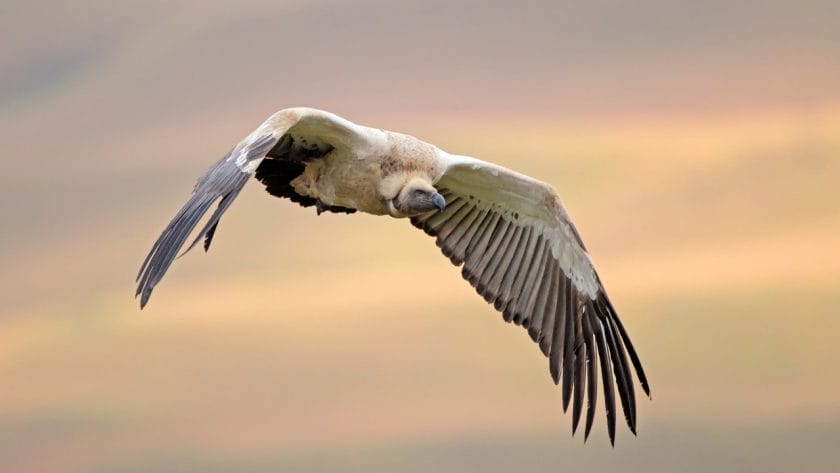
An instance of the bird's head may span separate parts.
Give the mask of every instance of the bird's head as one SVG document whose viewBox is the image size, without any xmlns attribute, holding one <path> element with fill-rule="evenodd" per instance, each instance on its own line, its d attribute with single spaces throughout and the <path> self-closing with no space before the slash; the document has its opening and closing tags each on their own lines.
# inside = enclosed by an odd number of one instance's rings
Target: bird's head
<svg viewBox="0 0 840 473">
<path fill-rule="evenodd" d="M 444 197 L 433 187 L 429 181 L 419 178 L 415 178 L 408 181 L 394 198 L 389 201 L 388 205 L 391 215 L 397 217 L 408 217 L 423 214 L 435 210 L 444 210 L 446 203 Z"/>
</svg>

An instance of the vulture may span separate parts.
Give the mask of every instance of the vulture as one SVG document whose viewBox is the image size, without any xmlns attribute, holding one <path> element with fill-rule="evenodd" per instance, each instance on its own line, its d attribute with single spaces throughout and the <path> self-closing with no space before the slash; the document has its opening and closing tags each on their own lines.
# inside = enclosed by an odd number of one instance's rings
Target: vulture
<svg viewBox="0 0 840 473">
<path fill-rule="evenodd" d="M 555 190 L 546 183 L 479 159 L 449 153 L 409 135 L 358 125 L 329 112 L 301 107 L 277 111 L 214 164 L 199 179 L 188 201 L 167 225 L 140 266 L 136 292 L 142 308 L 204 215 L 218 202 L 215 209 L 183 253 L 202 243 L 207 251 L 222 217 L 251 176 L 262 183 L 270 194 L 322 212 L 348 213 L 360 212 L 409 219 L 412 224 L 434 238 L 437 245 L 474 289 L 508 321 L 523 327 L 549 361 L 549 370 L 554 383 L 561 385 L 563 411 L 572 405 L 572 435 L 577 429 L 586 402 L 584 441 L 593 425 L 600 383 L 610 443 L 615 444 L 616 392 L 629 430 L 636 434 L 636 381 L 648 397 L 649 387 L 639 357 L 602 284 L 584 244 Z"/>
</svg>

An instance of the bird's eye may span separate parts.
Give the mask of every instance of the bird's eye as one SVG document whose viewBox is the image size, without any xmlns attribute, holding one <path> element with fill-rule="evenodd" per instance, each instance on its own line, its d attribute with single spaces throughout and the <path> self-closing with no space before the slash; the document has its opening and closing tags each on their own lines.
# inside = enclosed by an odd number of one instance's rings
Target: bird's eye
<svg viewBox="0 0 840 473">
<path fill-rule="evenodd" d="M 414 196 L 418 198 L 421 197 L 425 196 L 427 193 L 426 191 L 421 189 L 418 189 L 413 192 Z"/>
</svg>

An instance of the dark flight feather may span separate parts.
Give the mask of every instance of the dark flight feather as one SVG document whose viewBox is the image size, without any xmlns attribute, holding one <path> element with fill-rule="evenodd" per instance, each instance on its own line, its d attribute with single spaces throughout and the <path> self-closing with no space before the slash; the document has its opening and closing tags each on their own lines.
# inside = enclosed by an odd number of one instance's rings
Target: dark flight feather
<svg viewBox="0 0 840 473">
<path fill-rule="evenodd" d="M 596 343 L 591 321 L 592 314 L 588 312 L 584 314 L 583 323 L 588 365 L 587 387 L 588 397 L 585 432 L 584 433 L 584 442 L 588 438 L 594 421 L 594 417 L 597 403 L 597 391 L 598 387 L 597 372 L 597 354 Z"/>
<path fill-rule="evenodd" d="M 625 361 L 616 337 L 614 333 L 610 319 L 605 319 L 603 322 L 607 336 L 607 340 L 610 347 L 610 352 L 617 388 L 623 411 L 628 426 L 633 433 L 636 434 L 635 423 L 635 402 L 632 381 L 629 377 L 629 373 L 625 371 Z"/>
<path fill-rule="evenodd" d="M 595 332 L 598 350 L 598 357 L 600 360 L 602 377 L 604 389 L 605 408 L 606 412 L 608 433 L 611 444 L 614 445 L 615 433 L 615 397 L 609 351 L 607 344 L 605 331 L 600 320 L 595 320 Z"/>
<path fill-rule="evenodd" d="M 642 366 L 640 360 L 632 343 L 620 319 L 618 318 L 610 300 L 606 293 L 603 290 L 601 293 L 602 301 L 609 310 L 612 315 L 611 319 L 619 331 L 621 338 L 633 365 L 638 379 L 641 386 L 646 395 L 650 397 L 650 391 L 648 381 Z"/>
<path fill-rule="evenodd" d="M 575 339 L 577 316 L 575 304 L 576 300 L 575 296 L 576 290 L 572 284 L 567 284 L 565 294 L 565 302 L 562 316 L 565 321 L 565 336 L 563 346 L 562 369 L 563 373 L 562 378 L 562 393 L 563 407 L 564 413 L 568 408 L 571 398 L 573 383 L 575 376 L 575 366 L 574 362 L 575 350 Z"/>
<path fill-rule="evenodd" d="M 210 167 L 198 181 L 190 198 L 167 226 L 153 246 L 143 263 L 137 277 L 138 284 L 136 295 L 141 296 L 141 308 L 145 306 L 156 284 L 161 280 L 182 246 L 201 218 L 218 199 L 222 199 L 219 206 L 190 247 L 194 246 L 202 238 L 206 238 L 205 245 L 208 247 L 221 216 L 239 192 L 249 177 L 249 174 L 243 172 L 235 165 L 235 148 Z"/>
</svg>

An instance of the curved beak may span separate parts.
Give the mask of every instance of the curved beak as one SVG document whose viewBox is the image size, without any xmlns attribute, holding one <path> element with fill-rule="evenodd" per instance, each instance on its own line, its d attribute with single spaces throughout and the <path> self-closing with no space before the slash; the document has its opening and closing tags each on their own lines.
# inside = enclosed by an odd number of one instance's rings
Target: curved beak
<svg viewBox="0 0 840 473">
<path fill-rule="evenodd" d="M 441 211 L 445 210 L 446 203 L 444 197 L 440 194 L 436 192 L 433 196 L 432 201 L 435 206 Z"/>
</svg>

